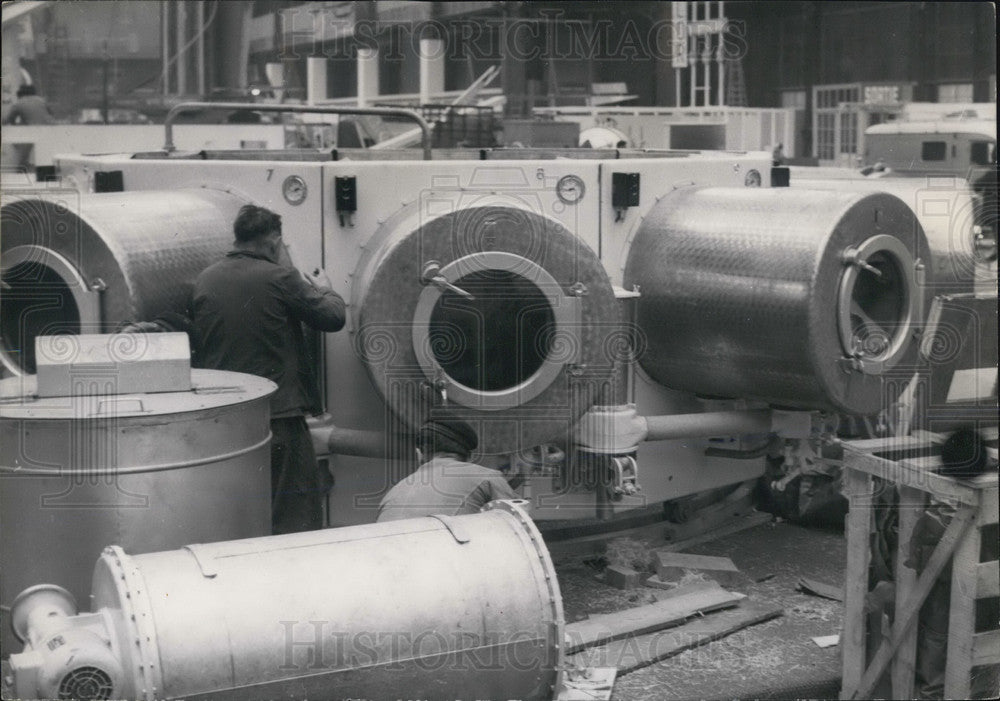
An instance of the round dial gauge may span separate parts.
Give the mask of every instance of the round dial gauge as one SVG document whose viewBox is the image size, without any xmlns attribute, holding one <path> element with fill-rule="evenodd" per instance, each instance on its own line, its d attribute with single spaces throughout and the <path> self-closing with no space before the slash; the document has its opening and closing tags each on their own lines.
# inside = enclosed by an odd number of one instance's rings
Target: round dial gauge
<svg viewBox="0 0 1000 701">
<path fill-rule="evenodd" d="M 581 178 L 575 175 L 566 175 L 557 182 L 556 189 L 556 194 L 562 202 L 569 204 L 574 204 L 581 200 L 585 193 L 585 185 Z"/>
<path fill-rule="evenodd" d="M 308 190 L 307 186 L 303 178 L 297 175 L 293 175 L 286 178 L 283 183 L 282 188 L 283 195 L 287 202 L 292 205 L 299 205 L 306 199 Z"/>
</svg>

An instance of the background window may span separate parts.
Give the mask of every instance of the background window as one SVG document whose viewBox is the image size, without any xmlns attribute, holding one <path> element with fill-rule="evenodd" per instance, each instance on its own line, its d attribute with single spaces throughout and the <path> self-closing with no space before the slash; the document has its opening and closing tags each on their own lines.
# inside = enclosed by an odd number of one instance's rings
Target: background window
<svg viewBox="0 0 1000 701">
<path fill-rule="evenodd" d="M 943 84 L 938 86 L 938 102 L 943 103 L 969 103 L 973 102 L 973 85 L 970 83 L 955 83 L 953 84 Z"/>
<path fill-rule="evenodd" d="M 970 149 L 970 159 L 973 164 L 978 165 L 990 165 L 995 163 L 995 148 L 994 143 L 987 141 L 972 142 Z"/>
<path fill-rule="evenodd" d="M 943 161 L 946 157 L 946 144 L 942 141 L 927 141 L 922 143 L 922 153 L 921 158 L 925 161 Z"/>
</svg>

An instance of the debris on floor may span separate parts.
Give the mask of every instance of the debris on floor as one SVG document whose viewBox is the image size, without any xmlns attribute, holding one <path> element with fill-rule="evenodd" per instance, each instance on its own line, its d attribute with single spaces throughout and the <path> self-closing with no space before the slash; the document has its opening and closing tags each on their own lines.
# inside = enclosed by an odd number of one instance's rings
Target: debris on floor
<svg viewBox="0 0 1000 701">
<path fill-rule="evenodd" d="M 748 583 L 748 578 L 742 574 L 729 558 L 682 553 L 660 550 L 656 552 L 657 583 L 678 581 L 687 573 L 700 573 L 724 586 L 739 587 Z"/>
<path fill-rule="evenodd" d="M 797 585 L 797 589 L 805 593 L 840 602 L 844 602 L 844 592 L 842 586 L 836 586 L 815 580 L 803 577 L 798 580 Z"/>
<path fill-rule="evenodd" d="M 618 670 L 614 667 L 588 667 L 580 668 L 572 667 L 564 671 L 562 682 L 562 686 L 558 691 L 554 701 L 607 701 L 611 695 Z"/>
<path fill-rule="evenodd" d="M 822 648 L 811 639 L 840 631 L 842 603 L 805 593 L 797 587 L 799 580 L 837 583 L 843 576 L 845 545 L 842 533 L 804 528 L 795 524 L 770 522 L 720 539 L 707 540 L 684 553 L 728 558 L 746 578 L 744 586 L 723 588 L 703 571 L 686 570 L 678 582 L 664 582 L 655 573 L 653 553 L 674 549 L 650 538 L 620 547 L 586 551 L 565 552 L 555 558 L 567 621 L 590 621 L 605 614 L 613 617 L 655 601 L 660 603 L 709 592 L 733 591 L 748 595 L 728 608 L 694 616 L 664 628 L 631 634 L 572 652 L 566 660 L 580 667 L 617 667 L 617 673 L 610 701 L 661 701 L 668 698 L 787 698 L 792 697 L 837 698 L 841 669 L 839 645 Z M 600 574 L 612 561 L 649 575 L 644 586 L 624 591 L 607 585 Z"/>
<path fill-rule="evenodd" d="M 605 583 L 619 589 L 634 589 L 642 585 L 644 574 L 630 567 L 618 565 L 610 565 L 605 569 L 604 578 Z"/>
<path fill-rule="evenodd" d="M 812 637 L 812 641 L 821 648 L 831 647 L 839 644 L 840 638 L 840 634 L 832 634 L 834 635 Z"/>
</svg>

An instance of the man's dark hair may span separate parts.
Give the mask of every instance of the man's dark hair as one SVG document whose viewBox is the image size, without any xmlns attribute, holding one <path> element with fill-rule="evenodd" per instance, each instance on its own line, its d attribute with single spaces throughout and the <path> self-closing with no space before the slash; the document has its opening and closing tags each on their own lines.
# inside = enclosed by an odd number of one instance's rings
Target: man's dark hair
<svg viewBox="0 0 1000 701">
<path fill-rule="evenodd" d="M 281 232 L 281 216 L 267 209 L 252 205 L 244 205 L 240 210 L 234 222 L 233 228 L 236 241 L 244 243 L 251 242 L 264 237 L 274 231 Z"/>
<path fill-rule="evenodd" d="M 416 445 L 427 459 L 436 453 L 453 453 L 459 455 L 462 459 L 467 460 L 478 445 L 478 439 L 474 429 L 464 420 L 450 416 L 443 416 L 428 421 L 420 428 L 416 440 Z"/>
<path fill-rule="evenodd" d="M 34 85 L 28 84 L 22 84 L 17 91 L 17 97 L 20 97 L 32 95 L 37 95 L 36 90 Z"/>
</svg>

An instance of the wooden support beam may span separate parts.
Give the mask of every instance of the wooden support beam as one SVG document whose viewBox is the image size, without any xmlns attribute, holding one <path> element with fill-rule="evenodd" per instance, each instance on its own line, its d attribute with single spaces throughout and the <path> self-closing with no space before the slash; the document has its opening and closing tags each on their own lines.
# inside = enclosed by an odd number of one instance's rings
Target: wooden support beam
<svg viewBox="0 0 1000 701">
<path fill-rule="evenodd" d="M 899 487 L 898 534 L 895 575 L 896 581 L 896 604 L 894 617 L 898 620 L 906 614 L 901 608 L 914 592 L 917 580 L 917 572 L 903 564 L 909 557 L 909 549 L 915 527 L 922 513 L 925 502 L 925 492 L 909 487 Z M 915 678 L 915 668 L 917 644 L 917 626 L 913 626 L 902 635 L 899 648 L 892 665 L 892 689 L 894 698 L 907 699 L 913 698 Z"/>
<path fill-rule="evenodd" d="M 855 689 L 851 689 L 846 686 L 842 691 L 842 697 L 851 698 L 870 698 L 875 685 L 893 657 L 909 628 L 916 620 L 920 608 L 938 577 L 973 522 L 975 515 L 975 509 L 969 506 L 961 506 L 945 531 L 919 578 L 913 591 L 901 608 L 904 614 L 901 618 L 897 617 L 889 640 L 883 642 L 875 654 Z M 953 696 L 946 690 L 945 695 L 951 698 L 967 698 L 968 694 L 961 696 Z M 948 657 L 950 663 L 954 649 L 950 647 Z M 954 609 L 949 629 L 954 625 Z"/>
<path fill-rule="evenodd" d="M 870 535 L 872 527 L 872 479 L 870 475 L 854 469 L 846 469 L 844 473 L 844 493 L 851 503 L 846 522 L 845 534 L 850 545 L 847 552 L 844 625 L 842 639 L 842 685 L 841 698 L 850 698 L 860 682 L 865 668 L 866 647 L 865 614 L 865 601 L 867 593 L 868 570 L 870 562 Z"/>
</svg>

